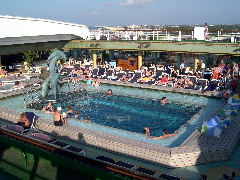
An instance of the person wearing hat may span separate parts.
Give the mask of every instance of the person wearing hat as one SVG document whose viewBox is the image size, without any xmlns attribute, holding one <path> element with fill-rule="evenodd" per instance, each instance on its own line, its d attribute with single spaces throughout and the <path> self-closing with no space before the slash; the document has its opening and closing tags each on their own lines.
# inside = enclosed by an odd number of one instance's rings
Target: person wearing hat
<svg viewBox="0 0 240 180">
<path fill-rule="evenodd" d="M 66 120 L 61 113 L 62 109 L 61 107 L 57 107 L 57 111 L 55 112 L 54 113 L 53 120 L 54 118 L 54 125 L 57 126 L 64 126 L 62 125 L 66 124 Z"/>
</svg>

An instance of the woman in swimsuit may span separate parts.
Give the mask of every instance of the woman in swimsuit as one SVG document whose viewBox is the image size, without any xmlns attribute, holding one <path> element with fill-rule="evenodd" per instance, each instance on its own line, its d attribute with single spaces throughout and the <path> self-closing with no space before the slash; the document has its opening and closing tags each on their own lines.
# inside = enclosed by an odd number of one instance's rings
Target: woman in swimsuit
<svg viewBox="0 0 240 180">
<path fill-rule="evenodd" d="M 71 106 L 67 106 L 68 111 L 67 109 L 66 114 L 69 116 L 74 116 L 74 114 Z"/>
<path fill-rule="evenodd" d="M 70 72 L 71 78 L 73 83 L 77 83 L 78 71 L 75 69 L 73 69 L 71 73 Z"/>
</svg>

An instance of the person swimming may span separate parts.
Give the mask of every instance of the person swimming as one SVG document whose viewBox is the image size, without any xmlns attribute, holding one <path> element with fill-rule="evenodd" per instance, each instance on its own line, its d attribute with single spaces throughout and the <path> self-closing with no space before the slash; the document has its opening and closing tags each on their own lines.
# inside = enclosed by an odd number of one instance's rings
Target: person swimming
<svg viewBox="0 0 240 180">
<path fill-rule="evenodd" d="M 74 116 L 74 114 L 71 106 L 67 106 L 68 111 L 67 109 L 66 114 L 69 116 Z"/>
<path fill-rule="evenodd" d="M 107 91 L 106 95 L 112 95 L 113 93 L 111 89 L 108 89 L 108 93 Z"/>
<path fill-rule="evenodd" d="M 86 122 L 91 122 L 88 118 L 88 116 L 84 116 L 84 117 L 83 121 Z"/>
<path fill-rule="evenodd" d="M 166 129 L 164 129 L 162 133 L 163 133 L 163 135 L 158 137 L 150 137 L 146 139 L 159 139 L 166 138 L 172 136 L 173 136 L 179 133 L 180 132 L 176 132 L 172 134 L 168 134 L 168 130 Z"/>
<path fill-rule="evenodd" d="M 144 133 L 147 137 L 148 136 L 150 135 L 150 131 L 149 127 L 144 127 Z"/>
<path fill-rule="evenodd" d="M 167 102 L 167 98 L 166 97 L 162 97 L 161 101 L 159 102 L 163 105 L 165 105 Z"/>
</svg>

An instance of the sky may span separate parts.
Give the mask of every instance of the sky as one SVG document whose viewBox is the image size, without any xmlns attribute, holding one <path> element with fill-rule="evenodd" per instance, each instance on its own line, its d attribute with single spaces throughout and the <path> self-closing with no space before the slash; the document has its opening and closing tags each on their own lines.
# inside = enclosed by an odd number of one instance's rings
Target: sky
<svg viewBox="0 0 240 180">
<path fill-rule="evenodd" d="M 239 14 L 240 0 L 110 0 L 35 0 L 0 0 L 0 15 L 7 15 L 14 16 L 38 18 L 54 20 L 73 23 L 82 24 L 88 26 L 110 26 L 133 25 L 131 24 L 140 25 L 172 25 L 195 24 L 202 24 L 207 23 L 211 25 L 228 24 L 240 24 L 240 18 Z"/>
</svg>

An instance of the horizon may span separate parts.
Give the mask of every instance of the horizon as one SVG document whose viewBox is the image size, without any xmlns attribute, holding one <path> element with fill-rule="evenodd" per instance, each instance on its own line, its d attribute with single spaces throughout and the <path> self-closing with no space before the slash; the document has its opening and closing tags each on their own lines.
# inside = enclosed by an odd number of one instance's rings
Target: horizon
<svg viewBox="0 0 240 180">
<path fill-rule="evenodd" d="M 90 1 L 80 0 L 40 0 L 36 1 L 28 0 L 22 0 L 20 1 L 12 0 L 0 1 L 0 12 L 7 15 L 14 16 L 37 18 L 54 20 L 59 21 L 80 24 L 88 26 L 121 26 L 134 24 L 165 25 L 174 25 L 195 24 L 199 25 L 205 23 L 219 25 L 235 25 L 239 24 L 238 12 L 238 8 L 240 4 L 240 0 L 204 0 L 200 1 L 196 0 L 181 0 L 181 2 L 177 0 L 117 0 L 113 1 L 107 0 L 94 0 Z"/>
</svg>

